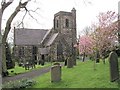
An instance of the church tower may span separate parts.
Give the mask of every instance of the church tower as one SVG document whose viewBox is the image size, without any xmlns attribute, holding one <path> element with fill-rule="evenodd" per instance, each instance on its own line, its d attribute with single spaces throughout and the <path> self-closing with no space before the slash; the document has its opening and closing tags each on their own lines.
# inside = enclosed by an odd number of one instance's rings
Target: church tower
<svg viewBox="0 0 120 90">
<path fill-rule="evenodd" d="M 54 30 L 55 30 L 55 32 L 59 32 L 59 33 L 68 33 L 68 32 L 70 33 L 73 30 L 73 31 L 76 31 L 76 11 L 75 8 L 72 9 L 71 12 L 65 12 L 65 11 L 61 11 L 57 13 L 54 15 Z M 74 30 L 73 29 L 74 29 Z M 76 33 L 76 32 L 75 32 Z"/>
<path fill-rule="evenodd" d="M 75 52 L 74 44 L 76 44 L 77 37 L 76 36 L 76 11 L 74 7 L 71 11 L 72 12 L 69 12 L 61 11 L 55 14 L 54 17 L 54 32 L 59 33 L 60 39 L 59 37 L 60 43 L 61 44 L 58 44 L 59 49 L 58 52 L 64 52 L 60 54 L 62 54 L 67 53 L 68 55 L 68 53 L 74 56 Z M 61 51 L 62 50 L 64 51 Z"/>
</svg>

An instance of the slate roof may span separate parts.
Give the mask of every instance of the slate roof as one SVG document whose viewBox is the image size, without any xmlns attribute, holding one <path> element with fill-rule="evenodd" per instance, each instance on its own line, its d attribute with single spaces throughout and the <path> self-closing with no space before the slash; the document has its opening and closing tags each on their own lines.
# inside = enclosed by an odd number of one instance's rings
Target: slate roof
<svg viewBox="0 0 120 90">
<path fill-rule="evenodd" d="M 41 43 L 43 43 L 50 33 L 52 29 L 50 31 L 49 29 L 41 41 Z"/>
<path fill-rule="evenodd" d="M 14 34 L 14 41 L 15 45 L 40 45 L 40 44 L 43 39 L 45 35 L 49 30 L 47 29 L 30 29 L 24 28 L 26 29 L 20 28 L 19 29 L 15 29 Z"/>
<path fill-rule="evenodd" d="M 45 45 L 48 46 L 50 46 L 54 41 L 57 37 L 58 35 L 58 33 L 54 33 L 54 34 L 50 36 L 50 37 L 46 43 Z"/>
</svg>

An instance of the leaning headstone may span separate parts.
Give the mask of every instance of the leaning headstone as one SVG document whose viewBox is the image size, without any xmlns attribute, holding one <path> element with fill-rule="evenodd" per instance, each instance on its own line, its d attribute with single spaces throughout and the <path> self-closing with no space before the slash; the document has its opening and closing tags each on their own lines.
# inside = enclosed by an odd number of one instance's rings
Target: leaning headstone
<svg viewBox="0 0 120 90">
<path fill-rule="evenodd" d="M 72 57 L 69 57 L 67 60 L 67 68 L 72 68 L 73 66 L 73 62 Z"/>
<path fill-rule="evenodd" d="M 117 52 L 112 51 L 109 55 L 109 59 L 110 69 L 110 81 L 113 82 L 119 79 L 119 72 L 118 61 L 118 57 L 116 53 Z"/>
<path fill-rule="evenodd" d="M 61 79 L 61 66 L 59 65 L 53 65 L 51 68 L 51 82 L 59 82 Z"/>
</svg>

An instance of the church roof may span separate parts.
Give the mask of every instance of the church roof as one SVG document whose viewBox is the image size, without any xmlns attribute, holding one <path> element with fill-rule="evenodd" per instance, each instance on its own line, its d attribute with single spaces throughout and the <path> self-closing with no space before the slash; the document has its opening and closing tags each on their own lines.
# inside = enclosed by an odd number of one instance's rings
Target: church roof
<svg viewBox="0 0 120 90">
<path fill-rule="evenodd" d="M 41 41 L 41 43 L 43 43 L 50 33 L 52 29 L 48 30 L 47 32 Z"/>
<path fill-rule="evenodd" d="M 54 34 L 50 36 L 50 37 L 46 43 L 45 46 L 50 46 L 54 41 L 57 37 L 58 35 L 58 33 L 54 33 Z"/>
<path fill-rule="evenodd" d="M 18 28 L 20 29 L 15 29 L 14 36 L 14 41 L 15 45 L 40 45 L 40 43 L 43 39 L 45 35 L 49 30 L 47 29 L 29 29 L 25 28 L 24 29 L 22 28 Z"/>
</svg>

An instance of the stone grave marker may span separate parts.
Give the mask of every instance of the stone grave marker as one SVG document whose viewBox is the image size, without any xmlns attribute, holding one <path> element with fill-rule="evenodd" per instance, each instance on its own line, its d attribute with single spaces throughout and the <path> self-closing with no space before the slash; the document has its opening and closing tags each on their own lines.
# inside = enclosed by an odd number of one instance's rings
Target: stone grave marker
<svg viewBox="0 0 120 90">
<path fill-rule="evenodd" d="M 73 68 L 73 62 L 72 57 L 69 57 L 67 60 L 67 68 Z"/>
<path fill-rule="evenodd" d="M 52 65 L 60 65 L 60 63 L 56 62 Z"/>
<path fill-rule="evenodd" d="M 60 64 L 56 63 L 55 62 L 55 66 L 54 64 L 51 68 L 51 82 L 59 82 L 61 79 L 61 68 Z"/>
<path fill-rule="evenodd" d="M 110 81 L 113 82 L 119 79 L 119 72 L 118 61 L 118 57 L 116 53 L 117 52 L 112 51 L 109 55 L 109 59 L 110 71 Z"/>
</svg>

